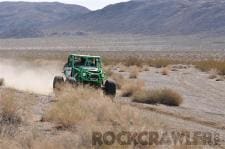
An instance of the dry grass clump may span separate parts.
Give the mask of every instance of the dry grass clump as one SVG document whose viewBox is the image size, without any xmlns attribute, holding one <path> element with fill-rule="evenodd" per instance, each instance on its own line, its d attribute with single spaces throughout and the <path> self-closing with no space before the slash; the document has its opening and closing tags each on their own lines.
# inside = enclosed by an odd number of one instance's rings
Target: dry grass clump
<svg viewBox="0 0 225 149">
<path fill-rule="evenodd" d="M 150 71 L 149 66 L 145 65 L 142 67 L 142 71 L 149 71 L 149 69 Z"/>
<path fill-rule="evenodd" d="M 183 99 L 181 95 L 174 91 L 170 89 L 160 89 L 156 90 L 143 90 L 136 92 L 135 93 L 133 96 L 133 101 L 136 102 L 150 104 L 163 104 L 171 106 L 179 106 L 183 101 Z"/>
<path fill-rule="evenodd" d="M 1 107 L 0 116 L 0 123 L 3 124 L 17 124 L 21 123 L 21 118 L 19 114 L 19 111 L 20 109 L 16 102 L 17 101 L 15 93 L 15 91 L 11 90 L 6 90 L 8 91 L 3 91 L 0 96 L 0 109 Z"/>
<path fill-rule="evenodd" d="M 215 80 L 218 81 L 224 81 L 224 78 L 220 77 L 219 77 Z"/>
<path fill-rule="evenodd" d="M 5 137 L 12 137 L 16 135 L 18 131 L 18 128 L 22 122 L 22 116 L 21 118 L 20 108 L 17 103 L 17 99 L 14 90 L 8 90 L 4 91 L 1 91 L 0 96 L 0 136 Z"/>
<path fill-rule="evenodd" d="M 145 86 L 143 81 L 135 80 L 137 81 L 130 81 L 126 80 L 128 81 L 122 86 L 122 92 L 121 96 L 124 97 L 130 97 L 137 92 L 138 92 L 144 88 L 144 86 Z"/>
<path fill-rule="evenodd" d="M 123 60 L 123 63 L 124 65 L 129 67 L 130 66 L 136 66 L 140 67 L 143 66 L 144 62 L 144 60 L 134 56 L 131 56 L 127 57 L 127 58 Z"/>
<path fill-rule="evenodd" d="M 132 66 L 131 68 L 130 66 L 130 71 L 129 78 L 132 79 L 136 79 L 138 77 L 139 69 L 137 66 Z"/>
<path fill-rule="evenodd" d="M 111 76 L 111 79 L 115 81 L 118 89 L 121 89 L 124 83 L 125 83 L 125 79 L 124 79 L 123 75 L 115 73 L 114 72 Z"/>
<path fill-rule="evenodd" d="M 58 93 L 56 98 L 58 101 L 48 112 L 44 117 L 43 119 L 50 121 L 52 121 L 62 126 L 63 127 L 67 128 L 71 127 L 80 121 L 84 119 L 89 115 L 91 114 L 89 110 L 83 103 L 83 101 L 88 100 L 95 98 L 99 98 L 99 92 L 94 89 L 95 88 L 90 87 L 86 87 L 80 86 L 75 89 L 69 85 L 65 85 L 62 89 L 60 93 Z"/>
<path fill-rule="evenodd" d="M 129 75 L 129 78 L 132 79 L 136 79 L 138 76 L 138 71 L 131 71 Z"/>
<path fill-rule="evenodd" d="M 119 72 L 126 72 L 127 70 L 127 66 L 123 65 L 124 64 L 119 64 L 118 68 L 119 66 Z"/>
<path fill-rule="evenodd" d="M 177 65 L 172 65 L 171 70 L 172 71 L 178 71 L 180 69 L 187 69 L 189 66 L 182 64 L 175 64 Z"/>
<path fill-rule="evenodd" d="M 225 61 L 209 60 L 206 60 L 204 61 L 195 62 L 194 64 L 195 66 L 202 71 L 209 71 L 213 69 L 215 69 L 218 73 L 220 75 L 225 75 Z"/>
<path fill-rule="evenodd" d="M 162 67 L 161 74 L 164 75 L 168 75 L 169 73 L 169 71 L 167 67 L 163 68 Z"/>
<path fill-rule="evenodd" d="M 22 135 L 20 134 L 17 136 L 13 138 L 1 137 L 0 140 L 1 141 L 0 146 L 1 149 L 68 149 L 79 148 L 75 146 L 75 141 L 77 141 L 76 139 L 72 139 L 70 138 L 74 136 L 69 136 L 65 135 L 59 136 L 50 137 L 42 134 L 41 133 L 36 136 L 35 135 L 37 134 L 33 134 L 33 130 L 29 132 L 26 132 L 28 133 Z"/>
<path fill-rule="evenodd" d="M 105 68 L 104 66 L 104 71 L 106 75 L 110 77 L 113 73 L 112 68 L 112 66 L 106 66 Z"/>
<path fill-rule="evenodd" d="M 218 72 L 216 69 L 212 69 L 209 71 L 209 75 L 210 74 L 208 78 L 210 79 L 214 79 L 217 78 Z"/>
<path fill-rule="evenodd" d="M 148 60 L 148 63 L 150 66 L 158 68 L 167 67 L 168 65 L 177 64 L 184 63 L 176 60 L 173 60 L 165 58 L 160 58 L 158 59 L 152 59 Z"/>
<path fill-rule="evenodd" d="M 150 66 L 158 68 L 165 67 L 169 65 L 178 64 L 190 64 L 190 62 L 188 60 L 174 59 L 163 56 L 157 56 L 157 58 L 149 57 L 143 57 L 143 55 L 139 55 L 138 54 L 134 55 L 123 55 L 112 57 L 104 57 L 103 55 L 103 61 L 104 65 L 111 65 L 122 64 L 128 67 L 133 66 L 142 67 L 146 65 L 146 66 Z"/>
<path fill-rule="evenodd" d="M 141 118 L 139 114 L 139 110 L 133 108 L 127 105 L 122 105 L 112 101 L 109 97 L 104 96 L 101 91 L 94 88 L 88 87 L 80 87 L 75 88 L 65 87 L 61 94 L 57 97 L 58 101 L 48 110 L 43 119 L 43 120 L 53 122 L 59 125 L 58 129 L 59 128 L 65 128 L 70 129 L 80 125 L 85 128 L 83 130 L 87 130 L 91 129 L 90 122 L 93 127 L 101 126 L 102 130 L 105 123 L 108 127 L 130 128 L 128 125 L 137 124 L 142 124 L 148 120 Z M 137 117 L 134 115 L 138 115 Z"/>
<path fill-rule="evenodd" d="M 102 91 L 97 90 L 90 87 L 82 87 L 72 88 L 65 86 L 60 94 L 56 98 L 57 100 L 47 109 L 43 119 L 44 121 L 48 121 L 54 123 L 57 127 L 52 128 L 50 133 L 40 131 L 39 125 L 33 125 L 37 132 L 33 134 L 29 134 L 35 130 L 30 131 L 25 134 L 20 134 L 11 140 L 4 140 L 4 147 L 11 146 L 10 147 L 14 148 L 13 142 L 17 148 L 32 148 L 36 149 L 47 148 L 51 149 L 56 148 L 64 149 L 65 148 L 90 148 L 92 141 L 92 133 L 96 131 L 105 133 L 103 132 L 111 131 L 116 133 L 123 131 L 134 131 L 142 129 L 155 129 L 164 128 L 162 121 L 158 118 L 156 119 L 154 115 L 147 115 L 143 114 L 144 110 L 130 106 L 126 104 L 121 104 L 116 102 L 112 102 L 112 100 L 102 94 L 101 95 Z M 95 146 L 98 148 L 103 148 L 106 146 Z M 122 148 L 124 147 L 119 145 L 117 148 Z M 54 128 L 60 129 L 60 131 L 56 130 Z M 2 141 L 0 144 L 0 149 L 1 147 Z M 54 132 L 54 135 L 51 134 Z"/>
<path fill-rule="evenodd" d="M 0 78 L 0 86 L 3 86 L 4 84 L 4 79 L 2 78 Z"/>
<path fill-rule="evenodd" d="M 210 79 L 214 79 L 217 78 L 217 75 L 213 74 L 210 74 L 208 78 Z"/>
</svg>

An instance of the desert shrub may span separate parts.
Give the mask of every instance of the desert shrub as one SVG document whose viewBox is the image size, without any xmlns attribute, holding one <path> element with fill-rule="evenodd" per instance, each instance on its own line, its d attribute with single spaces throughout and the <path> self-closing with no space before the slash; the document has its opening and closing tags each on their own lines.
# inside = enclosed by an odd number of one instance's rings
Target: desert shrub
<svg viewBox="0 0 225 149">
<path fill-rule="evenodd" d="M 181 59 L 174 59 L 166 57 L 162 57 L 162 56 L 156 58 L 148 57 L 143 57 L 139 55 L 135 54 L 137 55 L 131 55 L 125 56 L 123 55 L 115 57 L 103 57 L 103 61 L 104 65 L 110 65 L 123 64 L 128 67 L 131 66 L 136 66 L 141 67 L 145 65 L 146 65 L 158 68 L 165 67 L 169 65 L 178 64 L 190 64 L 190 61 Z"/>
<path fill-rule="evenodd" d="M 106 66 L 108 67 L 104 67 L 104 71 L 107 76 L 110 77 L 113 73 L 111 66 Z"/>
<path fill-rule="evenodd" d="M 136 79 L 138 76 L 138 71 L 131 71 L 129 75 L 129 78 L 132 79 Z"/>
<path fill-rule="evenodd" d="M 115 73 L 113 73 L 110 78 L 115 81 L 118 89 L 121 89 L 124 83 L 125 83 L 125 79 L 124 79 L 123 75 Z"/>
<path fill-rule="evenodd" d="M 142 67 L 142 71 L 149 71 L 149 69 L 150 71 L 149 66 L 145 65 Z"/>
<path fill-rule="evenodd" d="M 102 57 L 103 64 L 106 66 L 109 65 L 115 65 L 121 62 L 121 59 L 117 58 L 115 61 L 115 58 L 107 57 Z"/>
<path fill-rule="evenodd" d="M 214 79 L 217 78 L 217 75 L 213 74 L 210 74 L 208 78 L 210 79 Z"/>
<path fill-rule="evenodd" d="M 183 97 L 174 91 L 170 89 L 159 89 L 157 90 L 142 90 L 134 93 L 133 97 L 132 97 L 134 102 L 137 102 L 151 104 L 155 104 L 159 103 L 171 106 L 179 106 L 183 101 Z"/>
<path fill-rule="evenodd" d="M 21 123 L 21 118 L 19 114 L 19 109 L 20 109 L 17 104 L 16 101 L 17 100 L 16 98 L 15 91 L 11 90 L 6 90 L 8 91 L 3 91 L 0 97 L 1 101 L 0 99 L 1 106 L 0 104 L 1 109 L 0 118 L 0 123 L 3 124 L 17 124 Z"/>
<path fill-rule="evenodd" d="M 160 58 L 158 59 L 152 59 L 148 60 L 148 64 L 153 67 L 159 68 L 163 67 L 167 67 L 168 65 L 177 64 L 184 63 L 182 62 L 177 60 L 173 60 L 165 58 Z"/>
<path fill-rule="evenodd" d="M 170 89 L 165 89 L 161 90 L 161 96 L 160 103 L 163 104 L 171 106 L 179 106 L 183 101 L 183 99 L 181 95 L 174 91 Z"/>
<path fill-rule="evenodd" d="M 159 103 L 159 96 L 158 98 L 159 93 L 155 91 L 156 92 L 151 92 L 150 94 L 149 90 L 139 90 L 139 91 L 134 93 L 132 99 L 133 97 L 133 101 L 136 102 L 144 103 L 149 104 L 155 104 Z"/>
<path fill-rule="evenodd" d="M 0 135 L 3 137 L 11 137 L 16 135 L 19 127 L 22 122 L 22 118 L 19 111 L 20 111 L 20 107 L 17 105 L 17 101 L 16 94 L 14 90 L 3 90 L 5 91 L 1 91 L 0 98 Z"/>
<path fill-rule="evenodd" d="M 131 56 L 123 60 L 123 64 L 126 66 L 136 66 L 141 67 L 144 63 L 144 61 L 143 60 L 139 58 L 134 56 Z"/>
<path fill-rule="evenodd" d="M 217 78 L 218 72 L 216 69 L 211 69 L 209 72 L 209 77 L 207 78 L 212 79 L 213 79 Z"/>
<path fill-rule="evenodd" d="M 139 69 L 137 66 L 132 66 L 131 68 L 130 66 L 130 71 L 129 78 L 134 79 L 136 79 L 138 77 Z"/>
<path fill-rule="evenodd" d="M 119 72 L 126 72 L 127 70 L 127 66 L 123 65 L 124 64 L 120 64 L 118 65 L 119 69 Z"/>
<path fill-rule="evenodd" d="M 209 71 L 213 69 L 214 69 L 219 72 L 217 73 L 220 75 L 225 75 L 225 61 L 210 60 L 206 60 L 204 61 L 194 62 L 194 64 L 196 67 L 202 71 Z"/>
<path fill-rule="evenodd" d="M 122 86 L 122 92 L 121 96 L 124 97 L 131 97 L 134 93 L 139 92 L 143 87 L 144 89 L 144 82 L 138 80 L 136 81 L 128 81 L 127 79 L 126 83 Z"/>
<path fill-rule="evenodd" d="M 44 117 L 43 119 L 45 120 L 52 121 L 62 126 L 63 127 L 67 128 L 71 127 L 77 123 L 82 120 L 90 114 L 91 114 L 89 110 L 83 105 L 82 101 L 84 100 L 88 100 L 94 98 L 98 98 L 98 93 L 94 88 L 82 86 L 78 87 L 75 89 L 69 85 L 65 85 L 62 89 L 57 95 L 56 100 L 58 100 L 54 106 L 50 109 Z"/>
<path fill-rule="evenodd" d="M 224 81 L 224 78 L 220 77 L 219 77 L 215 80 L 218 81 Z"/>
<path fill-rule="evenodd" d="M 88 87 L 79 87 L 75 88 L 65 87 L 61 94 L 56 97 L 58 101 L 47 110 L 43 118 L 44 121 L 49 121 L 57 124 L 61 127 L 56 127 L 58 128 L 71 129 L 78 125 L 83 125 L 81 126 L 88 130 L 94 127 L 101 126 L 101 129 L 105 123 L 107 127 L 116 128 L 129 128 L 129 125 L 133 125 L 135 122 L 135 125 L 141 125 L 146 122 L 145 118 L 140 117 L 140 111 L 134 108 L 127 105 L 122 105 L 112 101 L 109 97 L 103 95 L 101 91 L 94 88 Z M 90 125 L 91 122 L 91 127 Z"/>
<path fill-rule="evenodd" d="M 167 67 L 163 68 L 162 67 L 161 74 L 164 75 L 168 75 L 169 73 L 169 71 Z"/>
</svg>

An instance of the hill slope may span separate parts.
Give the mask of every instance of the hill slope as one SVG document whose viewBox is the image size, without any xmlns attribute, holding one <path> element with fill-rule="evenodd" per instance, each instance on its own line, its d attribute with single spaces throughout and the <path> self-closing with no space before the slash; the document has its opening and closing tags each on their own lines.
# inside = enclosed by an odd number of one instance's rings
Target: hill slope
<svg viewBox="0 0 225 149">
<path fill-rule="evenodd" d="M 180 34 L 182 35 L 200 33 L 215 34 L 219 33 L 225 35 L 225 2 L 222 0 L 196 0 L 198 1 L 190 0 L 156 0 L 158 1 L 150 0 L 137 0 L 133 1 L 127 2 L 108 6 L 103 9 L 99 10 L 86 14 L 79 19 L 77 19 L 69 23 L 76 25 L 76 28 L 80 27 L 85 30 L 92 31 L 102 32 L 107 33 L 129 33 L 154 34 Z"/>
<path fill-rule="evenodd" d="M 86 8 L 76 5 L 70 5 L 59 3 L 37 3 L 15 2 L 4 2 L 0 3 L 0 38 L 21 38 L 28 37 L 51 36 L 61 36 L 74 35 L 74 33 L 83 34 L 83 30 L 85 32 L 131 34 L 162 35 L 178 35 L 201 34 L 210 36 L 215 35 L 221 35 L 225 36 L 225 0 L 168 0 L 133 0 L 131 1 L 110 5 L 100 10 L 95 11 L 91 11 Z"/>
<path fill-rule="evenodd" d="M 0 37 L 3 38 L 16 37 L 14 38 L 27 37 L 35 37 L 42 36 L 44 35 L 43 30 L 46 28 L 50 28 L 59 23 L 61 23 L 65 20 L 67 20 L 72 16 L 78 16 L 88 12 L 90 11 L 86 8 L 76 5 L 70 5 L 59 3 L 39 3 L 17 2 L 1 2 L 0 5 Z"/>
</svg>

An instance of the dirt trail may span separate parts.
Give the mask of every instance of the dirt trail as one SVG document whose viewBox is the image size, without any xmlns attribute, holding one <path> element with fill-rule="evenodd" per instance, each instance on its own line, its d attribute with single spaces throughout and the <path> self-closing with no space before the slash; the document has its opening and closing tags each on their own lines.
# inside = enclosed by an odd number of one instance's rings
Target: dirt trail
<svg viewBox="0 0 225 149">
<path fill-rule="evenodd" d="M 181 106 L 177 108 L 172 108 L 163 106 L 159 106 L 163 109 L 168 110 L 174 110 L 174 112 L 180 113 L 180 111 L 182 115 L 185 111 L 191 115 L 195 112 L 199 116 L 208 117 L 206 118 L 215 122 L 220 122 L 224 124 L 225 120 L 225 109 L 224 111 L 225 103 L 225 82 L 223 81 L 218 82 L 218 81 L 208 79 L 209 74 L 205 73 L 199 71 L 194 68 L 182 69 L 178 71 L 173 72 L 171 71 L 168 76 L 164 76 L 159 73 L 155 73 L 160 70 L 152 68 L 150 72 L 145 72 L 141 73 L 139 78 L 145 80 L 147 87 L 152 88 L 165 88 L 163 87 L 171 88 L 179 92 L 184 98 L 184 102 Z"/>
<path fill-rule="evenodd" d="M 196 123 L 213 128 L 218 129 L 218 131 L 225 133 L 225 81 L 217 81 L 214 79 L 209 79 L 209 74 L 200 71 L 192 67 L 185 69 L 180 69 L 177 71 L 170 71 L 169 75 L 165 75 L 165 76 L 159 73 L 161 69 L 151 68 L 149 72 L 143 72 L 139 75 L 139 79 L 145 80 L 147 88 L 171 88 L 175 90 L 181 94 L 184 98 L 184 102 L 178 107 L 170 107 L 161 105 L 155 106 L 147 105 L 146 109 L 153 111 L 166 115 L 171 116 L 188 121 Z"/>
<path fill-rule="evenodd" d="M 126 104 L 128 103 L 132 106 L 149 111 L 149 115 L 153 112 L 158 114 L 166 119 L 168 124 L 169 122 L 176 129 L 196 130 L 218 132 L 220 133 L 222 139 L 221 148 L 225 148 L 225 85 L 225 81 L 217 81 L 214 79 L 209 79 L 210 74 L 201 72 L 192 66 L 186 69 L 178 69 L 178 71 L 169 71 L 169 75 L 161 75 L 161 69 L 155 68 L 150 68 L 150 71 L 139 73 L 138 79 L 144 80 L 146 87 L 151 89 L 162 88 L 169 88 L 175 90 L 181 94 L 184 98 L 184 102 L 178 107 L 170 107 L 162 105 L 152 105 L 136 103 L 132 103 L 130 99 L 120 99 L 119 101 Z M 124 72 L 124 76 L 128 76 L 128 73 Z"/>
</svg>

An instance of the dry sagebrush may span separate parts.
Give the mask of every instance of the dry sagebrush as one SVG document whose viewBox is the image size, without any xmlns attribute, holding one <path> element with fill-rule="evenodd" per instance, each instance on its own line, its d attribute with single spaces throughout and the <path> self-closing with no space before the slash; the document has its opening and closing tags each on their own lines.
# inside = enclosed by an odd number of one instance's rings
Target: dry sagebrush
<svg viewBox="0 0 225 149">
<path fill-rule="evenodd" d="M 162 67 L 161 74 L 164 75 L 168 75 L 169 73 L 169 68 L 168 67 L 164 67 L 163 69 Z"/>
<path fill-rule="evenodd" d="M 20 114 L 20 108 L 17 103 L 17 100 L 15 91 L 8 89 L 10 90 L 1 91 L 0 94 L 0 136 L 3 137 L 12 137 L 16 135 L 18 131 L 18 128 L 22 122 L 22 118 Z"/>
<path fill-rule="evenodd" d="M 139 115 L 139 111 L 133 108 L 126 105 L 121 105 L 114 102 L 108 97 L 103 95 L 101 90 L 98 90 L 94 88 L 86 86 L 80 86 L 75 88 L 69 87 L 64 87 L 60 94 L 56 97 L 58 101 L 48 110 L 44 117 L 44 120 L 56 123 L 56 124 L 60 125 L 64 128 L 73 128 L 73 126 L 83 123 L 88 124 L 91 120 L 92 125 L 98 125 L 106 123 L 113 126 L 114 125 L 121 127 L 129 128 L 130 122 L 135 121 L 143 122 L 145 120 L 140 117 L 135 117 L 135 115 Z"/>
<path fill-rule="evenodd" d="M 199 69 L 203 71 L 209 71 L 213 69 L 217 71 L 219 75 L 225 75 L 225 61 L 210 60 L 207 60 L 203 61 L 195 62 L 194 65 Z"/>
<path fill-rule="evenodd" d="M 145 86 L 144 82 L 139 80 L 133 81 L 127 80 L 125 84 L 124 83 L 121 90 L 122 90 L 121 96 L 124 97 L 130 97 L 137 92 L 141 91 Z"/>
<path fill-rule="evenodd" d="M 0 109 L 1 107 L 0 118 L 1 118 L 0 121 L 1 123 L 10 124 L 17 124 L 21 122 L 21 118 L 19 114 L 20 107 L 17 105 L 17 101 L 16 94 L 14 90 L 8 90 L 6 91 L 2 91 L 0 95 Z"/>
<path fill-rule="evenodd" d="M 123 76 L 122 74 L 115 73 L 111 73 L 113 74 L 109 77 L 116 82 L 116 85 L 118 89 L 121 89 L 124 84 L 125 84 L 126 80 Z"/>
<path fill-rule="evenodd" d="M 130 70 L 129 77 L 130 79 L 134 79 L 138 78 L 138 74 L 140 70 L 137 66 L 132 66 L 128 69 Z"/>
<path fill-rule="evenodd" d="M 179 106 L 183 101 L 183 99 L 181 95 L 174 91 L 170 89 L 164 89 L 146 90 L 147 89 L 136 92 L 135 93 L 132 98 L 133 98 L 133 101 L 136 102 L 150 104 L 162 104 L 172 106 Z"/>
</svg>

